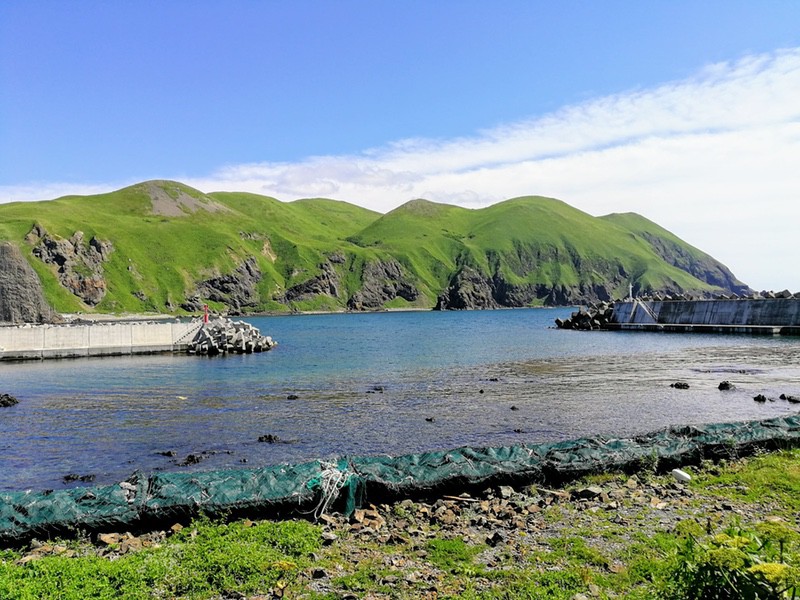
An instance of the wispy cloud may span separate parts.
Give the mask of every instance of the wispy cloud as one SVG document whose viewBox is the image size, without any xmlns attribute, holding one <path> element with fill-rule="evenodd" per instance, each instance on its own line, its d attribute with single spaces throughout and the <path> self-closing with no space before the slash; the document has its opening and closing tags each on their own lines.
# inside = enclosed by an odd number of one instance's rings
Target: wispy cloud
<svg viewBox="0 0 800 600">
<path fill-rule="evenodd" d="M 554 196 L 592 214 L 633 211 L 644 215 L 727 263 L 739 277 L 755 287 L 788 287 L 800 290 L 800 250 L 795 243 L 800 215 L 800 47 L 708 66 L 691 78 L 648 89 L 638 89 L 566 107 L 554 113 L 481 131 L 472 136 L 448 140 L 407 139 L 352 155 L 313 157 L 294 163 L 257 163 L 227 166 L 205 178 L 185 182 L 205 191 L 224 190 L 249 191 L 287 200 L 325 195 L 385 212 L 416 196 L 476 208 L 511 197 L 530 194 Z M 0 188 L 0 196 L 13 196 L 13 190 Z M 32 198 L 49 197 L 40 189 Z"/>
<path fill-rule="evenodd" d="M 532 194 L 555 196 L 593 214 L 634 211 L 645 215 L 729 264 L 743 279 L 755 287 L 800 287 L 800 271 L 787 265 L 800 263 L 800 252 L 795 241 L 800 216 L 800 48 L 708 66 L 692 78 L 642 90 L 634 90 L 563 108 L 555 113 L 483 131 L 474 136 L 450 140 L 405 139 L 358 155 L 317 157 L 293 164 L 256 164 L 224 168 L 202 184 L 205 188 L 245 189 L 286 199 L 312 195 L 336 196 L 385 212 L 416 196 L 475 208 L 514 196 Z"/>
</svg>

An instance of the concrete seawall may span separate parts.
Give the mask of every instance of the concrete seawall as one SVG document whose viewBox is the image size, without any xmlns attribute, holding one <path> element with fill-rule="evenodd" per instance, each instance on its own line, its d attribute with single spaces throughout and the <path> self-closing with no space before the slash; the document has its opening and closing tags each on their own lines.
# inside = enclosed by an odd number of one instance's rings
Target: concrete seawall
<svg viewBox="0 0 800 600">
<path fill-rule="evenodd" d="M 694 332 L 739 333 L 773 335 L 800 335 L 800 298 L 760 298 L 756 299 L 682 300 L 643 300 L 637 299 L 615 303 L 609 329 L 652 331 Z"/>
<path fill-rule="evenodd" d="M 199 319 L 188 323 L 176 322 L 124 322 L 103 324 L 31 325 L 0 327 L 0 360 L 14 360 L 143 354 L 163 352 L 186 351 L 189 343 L 203 324 Z"/>
</svg>

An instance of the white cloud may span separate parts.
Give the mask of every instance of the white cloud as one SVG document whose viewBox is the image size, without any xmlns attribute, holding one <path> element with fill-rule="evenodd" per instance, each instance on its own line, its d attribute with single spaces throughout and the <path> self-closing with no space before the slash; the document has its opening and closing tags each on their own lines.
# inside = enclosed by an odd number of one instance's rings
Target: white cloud
<svg viewBox="0 0 800 600">
<path fill-rule="evenodd" d="M 313 157 L 294 163 L 257 163 L 225 167 L 205 178 L 185 182 L 200 189 L 248 191 L 286 199 L 326 195 L 385 212 L 416 196 L 471 207 L 484 206 L 510 197 L 532 194 L 557 197 L 593 215 L 633 211 L 646 216 L 726 263 L 742 280 L 757 288 L 800 288 L 800 247 L 795 243 L 800 217 L 800 50 L 796 48 L 708 66 L 692 78 L 647 89 L 626 92 L 567 107 L 547 115 L 482 131 L 473 136 L 449 140 L 407 139 L 352 155 Z M 40 188 L 34 198 L 52 197 Z M 7 187 L 0 196 L 14 196 Z"/>
</svg>

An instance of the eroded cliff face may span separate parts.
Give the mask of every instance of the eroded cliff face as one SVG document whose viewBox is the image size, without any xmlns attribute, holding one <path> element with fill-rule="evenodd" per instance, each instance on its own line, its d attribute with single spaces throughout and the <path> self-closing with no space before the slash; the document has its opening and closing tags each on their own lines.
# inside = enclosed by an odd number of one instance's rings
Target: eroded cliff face
<svg viewBox="0 0 800 600">
<path fill-rule="evenodd" d="M 103 275 L 103 265 L 108 259 L 114 248 L 110 241 L 103 241 L 93 236 L 85 245 L 83 232 L 77 230 L 69 240 L 50 234 L 41 226 L 36 224 L 26 237 L 26 241 L 33 246 L 33 255 L 47 264 L 55 265 L 60 283 L 92 308 L 101 302 L 107 291 L 107 284 Z"/>
<path fill-rule="evenodd" d="M 55 318 L 46 302 L 40 280 L 17 246 L 9 242 L 1 242 L 0 247 L 0 321 L 15 323 L 42 323 L 49 322 Z"/>
<path fill-rule="evenodd" d="M 318 296 L 327 296 L 333 298 L 340 298 L 342 285 L 334 264 L 339 262 L 338 255 L 331 257 L 327 260 L 319 265 L 321 272 L 317 275 L 305 281 L 290 287 L 281 295 L 275 299 L 279 302 L 287 305 L 294 302 L 311 300 Z"/>
<path fill-rule="evenodd" d="M 499 272 L 489 277 L 473 267 L 466 265 L 461 267 L 451 279 L 447 288 L 437 299 L 435 310 L 463 310 L 525 307 L 540 303 L 546 306 L 563 306 L 580 303 L 608 301 L 612 298 L 613 291 L 618 284 L 619 280 L 610 280 L 608 284 L 580 284 L 575 286 L 535 284 L 526 283 L 520 284 L 509 283 Z"/>
<path fill-rule="evenodd" d="M 365 265 L 362 272 L 362 287 L 349 298 L 347 306 L 351 310 L 375 310 L 383 308 L 385 304 L 399 297 L 409 302 L 415 301 L 420 295 L 418 290 L 407 276 L 398 260 L 389 260 L 370 262 Z"/>
<path fill-rule="evenodd" d="M 202 310 L 204 301 L 209 300 L 224 303 L 230 311 L 238 314 L 259 304 L 259 296 L 257 287 L 262 278 L 262 273 L 255 258 L 251 256 L 239 265 L 232 273 L 207 279 L 199 283 L 191 297 L 181 306 L 185 311 L 196 312 Z"/>
</svg>

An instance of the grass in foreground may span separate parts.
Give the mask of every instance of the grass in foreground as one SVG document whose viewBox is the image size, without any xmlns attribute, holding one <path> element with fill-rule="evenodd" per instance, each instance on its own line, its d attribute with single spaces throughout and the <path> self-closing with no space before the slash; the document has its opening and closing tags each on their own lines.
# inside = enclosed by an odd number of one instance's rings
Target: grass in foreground
<svg viewBox="0 0 800 600">
<path fill-rule="evenodd" d="M 306 598 L 315 600 L 341 598 L 459 598 L 486 600 L 520 598 L 566 600 L 578 598 L 685 599 L 716 598 L 775 599 L 796 597 L 800 580 L 800 534 L 796 520 L 800 503 L 800 451 L 794 450 L 698 468 L 687 490 L 675 485 L 671 478 L 643 473 L 633 479 L 611 474 L 576 483 L 571 489 L 599 486 L 605 493 L 598 499 L 542 501 L 542 490 L 527 490 L 508 499 L 426 504 L 407 501 L 378 509 L 387 522 L 374 533 L 342 521 L 326 527 L 301 521 L 220 524 L 201 520 L 155 545 L 120 555 L 113 548 L 98 549 L 87 541 L 62 542 L 60 553 L 31 559 L 31 551 L 0 551 L 0 597 L 8 600 L 102 598 Z M 323 546 L 323 530 L 336 535 L 333 542 Z M 443 506 L 455 514 L 443 517 Z"/>
</svg>

